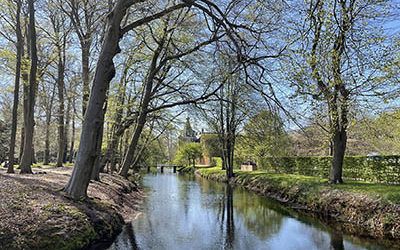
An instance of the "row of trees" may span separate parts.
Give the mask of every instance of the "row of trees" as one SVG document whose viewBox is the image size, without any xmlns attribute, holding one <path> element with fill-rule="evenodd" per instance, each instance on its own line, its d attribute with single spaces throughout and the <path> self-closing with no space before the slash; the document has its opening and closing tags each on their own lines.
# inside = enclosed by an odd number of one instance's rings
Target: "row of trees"
<svg viewBox="0 0 400 250">
<path fill-rule="evenodd" d="M 271 134 L 284 139 L 283 122 L 270 113 L 258 114 L 260 109 L 277 110 L 301 126 L 296 114 L 303 107 L 316 107 L 321 108 L 330 139 L 333 157 L 331 183 L 342 183 L 341 171 L 347 143 L 347 132 L 353 111 L 360 105 L 382 97 L 389 98 L 386 94 L 397 89 L 399 62 L 398 37 L 385 31 L 385 24 L 393 17 L 395 1 L 319 0 L 286 2 L 282 1 L 265 1 L 151 0 L 79 1 L 39 0 L 35 1 L 3 0 L 5 8 L 0 42 L 16 45 L 10 51 L 15 54 L 13 70 L 15 78 L 9 157 L 10 163 L 9 173 L 13 171 L 19 113 L 18 108 L 22 103 L 24 116 L 20 165 L 21 173 L 32 173 L 31 166 L 34 159 L 34 140 L 35 114 L 38 121 L 37 99 L 45 105 L 46 143 L 45 156 L 49 154 L 52 116 L 57 117 L 57 166 L 61 166 L 66 159 L 74 156 L 75 127 L 81 131 L 74 169 L 65 190 L 73 199 L 85 196 L 90 179 L 99 179 L 99 173 L 107 168 L 126 177 L 132 166 L 139 166 L 151 145 L 160 140 L 170 145 L 174 120 L 188 107 L 200 114 L 212 130 L 218 134 L 222 149 L 223 167 L 232 178 L 237 136 L 245 121 L 251 117 L 256 120 L 271 121 L 276 127 L 270 131 L 260 130 L 265 139 Z M 250 136 L 241 138 L 240 145 L 247 145 L 258 139 Z M 285 102 L 287 95 L 300 104 L 295 107 Z M 23 83 L 23 100 L 19 99 L 21 79 Z M 260 154 L 270 149 L 259 147 Z M 311 115 L 308 109 L 301 116 Z"/>
</svg>

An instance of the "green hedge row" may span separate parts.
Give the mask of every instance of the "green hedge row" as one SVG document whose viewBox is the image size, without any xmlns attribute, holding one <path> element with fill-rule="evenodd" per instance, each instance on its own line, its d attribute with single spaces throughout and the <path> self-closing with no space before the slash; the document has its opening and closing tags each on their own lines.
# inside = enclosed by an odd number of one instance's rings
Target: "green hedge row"
<svg viewBox="0 0 400 250">
<path fill-rule="evenodd" d="M 346 179 L 359 180 L 392 184 L 400 184 L 400 156 L 396 155 L 391 156 L 373 156 L 371 157 L 365 156 L 345 157 L 343 172 L 343 177 Z M 270 157 L 258 159 L 257 164 L 259 168 L 270 172 L 294 174 L 298 174 L 310 176 L 318 176 L 326 178 L 329 174 L 331 165 L 332 157 L 280 157 L 278 158 Z"/>
</svg>

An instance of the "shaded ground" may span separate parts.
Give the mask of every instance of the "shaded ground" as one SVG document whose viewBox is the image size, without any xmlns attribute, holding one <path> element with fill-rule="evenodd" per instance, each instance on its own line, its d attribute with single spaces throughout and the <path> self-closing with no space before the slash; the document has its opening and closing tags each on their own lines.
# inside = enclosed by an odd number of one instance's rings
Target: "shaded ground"
<svg viewBox="0 0 400 250">
<path fill-rule="evenodd" d="M 135 216 L 141 197 L 136 185 L 118 176 L 102 175 L 101 182 L 94 182 L 90 184 L 88 195 L 90 199 L 76 202 L 65 196 L 62 190 L 68 180 L 72 170 L 70 167 L 64 168 L 34 169 L 34 172 L 46 172 L 46 174 L 25 175 L 13 174 L 6 174 L 4 169 L 0 170 L 0 249 L 77 249 L 90 246 L 92 242 L 108 241 L 121 230 L 123 224 Z"/>
</svg>

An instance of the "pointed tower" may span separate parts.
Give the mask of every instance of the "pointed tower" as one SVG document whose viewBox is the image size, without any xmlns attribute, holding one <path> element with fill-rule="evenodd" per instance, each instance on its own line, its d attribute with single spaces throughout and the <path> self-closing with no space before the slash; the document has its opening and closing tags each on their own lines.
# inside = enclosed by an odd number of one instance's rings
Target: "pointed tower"
<svg viewBox="0 0 400 250">
<path fill-rule="evenodd" d="M 190 122 L 190 118 L 188 117 L 187 117 L 185 125 L 183 130 L 182 131 L 180 136 L 179 139 L 180 142 L 196 142 L 197 140 L 196 133 L 193 129 Z"/>
<path fill-rule="evenodd" d="M 191 118 L 187 117 L 183 133 L 183 136 L 188 137 L 195 137 L 196 135 L 195 131 L 193 130 L 190 122 L 190 119 Z"/>
</svg>

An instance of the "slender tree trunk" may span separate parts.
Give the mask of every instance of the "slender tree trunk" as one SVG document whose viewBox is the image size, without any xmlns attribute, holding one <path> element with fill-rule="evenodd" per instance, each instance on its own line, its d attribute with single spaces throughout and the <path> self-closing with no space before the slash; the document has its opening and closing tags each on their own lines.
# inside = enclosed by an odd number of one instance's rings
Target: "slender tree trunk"
<svg viewBox="0 0 400 250">
<path fill-rule="evenodd" d="M 71 137 L 71 141 L 69 153 L 69 162 L 72 163 L 73 163 L 74 157 L 74 152 L 75 134 L 75 117 L 76 113 L 75 100 L 73 100 L 72 102 L 73 108 L 72 121 L 71 130 L 72 128 Z"/>
<path fill-rule="evenodd" d="M 110 82 L 115 75 L 115 69 L 113 59 L 120 51 L 119 42 L 121 38 L 120 29 L 120 25 L 130 5 L 121 0 L 116 3 L 114 9 L 109 15 L 107 30 L 102 49 L 100 53 L 98 61 L 89 102 L 85 113 L 78 153 L 74 169 L 70 179 L 65 188 L 66 193 L 75 199 L 87 196 L 87 190 L 91 176 L 92 170 L 96 157 L 101 129 L 104 119 L 104 111 L 103 107 L 105 103 Z"/>
<path fill-rule="evenodd" d="M 82 107 L 82 113 L 84 117 L 86 111 L 89 99 L 90 91 L 90 66 L 89 62 L 90 56 L 90 43 L 83 41 L 82 43 L 81 41 L 82 65 L 82 76 L 83 86 Z"/>
<path fill-rule="evenodd" d="M 67 100 L 66 120 L 65 122 L 64 137 L 65 140 L 64 145 L 64 150 L 63 163 L 66 163 L 68 160 L 68 156 L 69 148 L 68 150 L 69 144 L 69 140 L 68 142 L 69 134 L 71 119 L 71 98 L 68 97 Z"/>
<path fill-rule="evenodd" d="M 65 142 L 64 119 L 65 108 L 64 105 L 64 75 L 65 71 L 64 64 L 65 63 L 64 59 L 64 55 L 65 51 L 64 50 L 63 45 L 59 44 L 58 49 L 58 72 L 57 85 L 59 105 L 58 110 L 58 145 L 57 160 L 56 167 L 61 167 L 63 166 L 64 158 Z"/>
<path fill-rule="evenodd" d="M 144 128 L 146 120 L 147 115 L 148 114 L 144 113 L 139 116 L 138 122 L 131 140 L 129 144 L 127 152 L 126 152 L 122 167 L 120 171 L 120 175 L 126 178 L 128 174 L 128 172 L 134 158 L 136 149 L 142 132 Z"/>
<path fill-rule="evenodd" d="M 28 0 L 29 20 L 29 31 L 30 51 L 31 65 L 29 79 L 29 86 L 27 86 L 29 94 L 26 104 L 27 104 L 27 113 L 24 114 L 24 126 L 25 130 L 24 147 L 20 166 L 22 174 L 27 173 L 32 173 L 31 165 L 33 158 L 33 146 L 34 124 L 34 112 L 35 102 L 37 74 L 37 66 L 38 60 L 37 55 L 36 40 L 35 17 L 34 0 Z"/>
<path fill-rule="evenodd" d="M 104 157 L 102 157 L 100 164 L 100 171 L 102 171 L 105 167 L 108 162 L 111 162 L 111 158 L 114 157 L 118 139 L 119 139 L 117 135 L 114 133 L 112 133 L 111 138 L 107 146 L 107 148 Z M 115 169 L 111 169 L 114 170 L 115 172 Z"/>
<path fill-rule="evenodd" d="M 48 165 L 50 162 L 50 133 L 51 117 L 53 113 L 53 105 L 54 101 L 55 89 L 56 86 L 54 84 L 53 90 L 51 93 L 51 95 L 49 103 L 47 103 L 46 108 L 46 129 L 45 127 L 46 133 L 45 138 L 44 155 L 43 165 Z"/>
<path fill-rule="evenodd" d="M 22 4 L 20 0 L 16 1 L 17 6 L 16 15 L 16 35 L 17 39 L 16 46 L 17 51 L 16 58 L 15 80 L 14 89 L 14 94 L 12 114 L 12 121 L 11 134 L 9 156 L 9 163 L 7 173 L 14 173 L 15 155 L 14 157 L 15 151 L 16 136 L 18 121 L 18 115 L 19 93 L 21 73 L 22 58 L 23 50 L 23 38 L 20 19 Z"/>
<path fill-rule="evenodd" d="M 35 146 L 36 145 L 32 144 L 32 164 L 37 164 L 38 161 L 37 160 L 36 155 Z"/>
<path fill-rule="evenodd" d="M 115 114 L 114 122 L 111 129 L 110 138 L 104 157 L 102 159 L 100 168 L 103 170 L 108 161 L 110 164 L 110 171 L 111 173 L 115 172 L 115 153 L 117 149 L 119 139 L 126 129 L 121 129 L 121 122 L 123 114 L 125 101 L 126 97 L 126 86 L 128 81 L 126 79 L 128 72 L 129 67 L 126 64 L 125 68 L 122 79 L 123 79 L 123 84 L 120 85 L 118 91 L 118 105 Z"/>
<path fill-rule="evenodd" d="M 44 159 L 44 165 L 48 165 L 50 161 L 50 123 L 46 121 L 45 131 L 45 142 Z M 46 119 L 47 121 L 47 118 Z"/>
<path fill-rule="evenodd" d="M 55 91 L 55 86 L 54 89 L 53 89 L 50 101 L 47 106 L 46 109 L 46 116 L 45 135 L 45 141 L 44 160 L 44 165 L 48 165 L 50 161 L 50 129 L 52 113 L 54 99 Z"/>
<path fill-rule="evenodd" d="M 158 48 L 155 50 L 149 70 L 148 74 L 145 81 L 145 88 L 143 98 L 141 102 L 139 110 L 140 110 L 139 116 L 138 116 L 134 133 L 133 135 L 123 162 L 122 167 L 120 171 L 120 175 L 126 178 L 128 174 L 129 169 L 134 159 L 136 149 L 141 135 L 143 130 L 146 123 L 148 113 L 147 111 L 151 100 L 153 87 L 153 82 L 157 72 L 156 70 L 157 66 L 157 62 L 160 54 L 163 47 L 164 39 L 159 44 Z"/>
<path fill-rule="evenodd" d="M 23 152 L 24 142 L 24 136 L 25 138 L 24 134 L 26 132 L 24 132 L 25 130 L 23 125 L 21 128 L 20 143 L 19 156 L 18 160 L 19 158 L 19 162 L 21 161 Z"/>
</svg>

